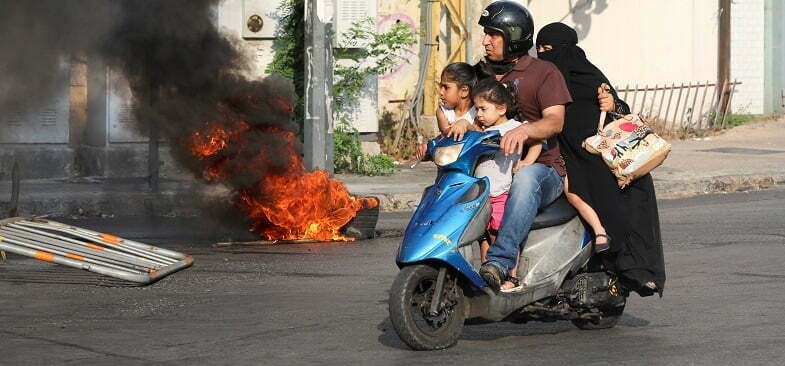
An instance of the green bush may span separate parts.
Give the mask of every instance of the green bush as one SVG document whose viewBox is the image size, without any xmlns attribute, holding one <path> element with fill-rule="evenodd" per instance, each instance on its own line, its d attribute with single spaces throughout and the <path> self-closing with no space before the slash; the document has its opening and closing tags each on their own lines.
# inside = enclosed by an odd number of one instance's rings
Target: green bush
<svg viewBox="0 0 785 366">
<path fill-rule="evenodd" d="M 298 123 L 300 136 L 302 137 L 304 114 L 304 89 L 305 51 L 305 33 L 304 0 L 285 0 L 277 10 L 281 14 L 280 27 L 276 32 L 276 38 L 273 43 L 274 56 L 271 62 L 267 67 L 265 72 L 269 74 L 277 74 L 288 80 L 293 82 L 298 97 L 294 107 L 294 119 Z"/>
<path fill-rule="evenodd" d="M 349 44 L 343 44 L 341 49 L 336 50 L 335 57 L 354 61 L 351 66 L 336 64 L 334 68 L 335 80 L 333 90 L 335 128 L 333 133 L 334 149 L 334 163 L 335 171 L 365 175 L 388 175 L 394 173 L 394 163 L 391 158 L 383 155 L 370 155 L 362 153 L 359 133 L 342 115 L 351 108 L 365 86 L 367 76 L 384 74 L 391 71 L 402 61 L 408 62 L 404 55 L 409 52 L 409 47 L 416 43 L 414 35 L 409 27 L 404 24 L 396 24 L 386 33 L 375 33 L 375 21 L 369 18 L 352 24 L 349 30 L 342 37 L 349 40 Z"/>
<path fill-rule="evenodd" d="M 761 120 L 766 118 L 762 115 L 748 114 L 736 114 L 730 113 L 732 114 L 728 114 L 725 120 L 725 124 L 721 128 L 731 128 L 739 126 L 747 123 Z"/>
<path fill-rule="evenodd" d="M 333 137 L 335 171 L 369 175 L 393 174 L 393 159 L 379 155 L 370 156 L 362 153 L 359 134 L 341 115 L 351 108 L 365 86 L 365 79 L 372 75 L 381 75 L 391 71 L 402 61 L 409 62 L 405 55 L 410 52 L 409 48 L 417 42 L 411 29 L 406 24 L 396 24 L 387 32 L 377 34 L 375 21 L 370 18 L 353 23 L 344 36 L 348 41 L 335 51 L 335 57 L 355 61 L 353 66 L 334 65 L 335 82 L 333 88 L 334 115 L 335 127 Z M 266 72 L 280 75 L 294 83 L 298 98 L 295 107 L 295 118 L 299 125 L 302 134 L 304 110 L 303 98 L 304 88 L 305 45 L 304 0 L 285 0 L 278 9 L 282 17 L 280 21 L 281 27 L 277 32 L 277 38 L 273 45 L 275 53 L 271 64 L 267 67 Z"/>
<path fill-rule="evenodd" d="M 359 133 L 349 122 L 344 119 L 339 119 L 333 134 L 334 146 L 334 168 L 337 173 L 352 173 L 371 176 L 388 175 L 394 173 L 394 162 L 390 157 L 383 155 L 369 155 L 362 152 Z"/>
</svg>

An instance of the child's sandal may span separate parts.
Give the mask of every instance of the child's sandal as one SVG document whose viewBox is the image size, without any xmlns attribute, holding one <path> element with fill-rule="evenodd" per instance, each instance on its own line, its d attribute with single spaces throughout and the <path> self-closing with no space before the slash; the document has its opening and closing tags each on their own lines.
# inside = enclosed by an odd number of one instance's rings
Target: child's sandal
<svg viewBox="0 0 785 366">
<path fill-rule="evenodd" d="M 603 234 L 596 234 L 593 243 L 593 248 L 595 253 L 601 253 L 606 251 L 610 249 L 611 238 L 609 235 Z M 603 237 L 607 239 L 608 240 L 604 243 L 598 244 L 596 241 L 597 236 L 598 237 Z"/>
</svg>

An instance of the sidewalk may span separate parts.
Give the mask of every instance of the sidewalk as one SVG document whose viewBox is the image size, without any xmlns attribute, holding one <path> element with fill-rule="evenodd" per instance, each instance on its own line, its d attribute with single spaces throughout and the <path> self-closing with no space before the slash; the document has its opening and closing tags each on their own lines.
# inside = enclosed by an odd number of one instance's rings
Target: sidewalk
<svg viewBox="0 0 785 366">
<path fill-rule="evenodd" d="M 762 122 L 738 127 L 719 135 L 706 138 L 672 142 L 673 150 L 666 162 L 653 173 L 658 196 L 662 199 L 685 197 L 700 194 L 762 189 L 778 184 L 785 184 L 785 118 L 777 121 Z M 207 212 L 213 215 L 220 215 L 216 210 L 231 210 L 225 189 L 192 181 L 161 181 L 159 193 L 150 193 L 143 179 L 110 180 L 83 178 L 68 180 L 22 180 L 19 207 L 20 214 L 77 217 L 171 216 L 205 216 Z M 337 179 L 345 182 L 350 192 L 355 195 L 379 197 L 383 211 L 413 210 L 424 188 L 432 183 L 436 172 L 435 166 L 427 161 L 410 170 L 405 164 L 395 175 L 382 177 L 368 177 L 349 175 L 336 175 Z M 11 188 L 10 182 L 0 182 L 0 217 L 7 212 Z"/>
<path fill-rule="evenodd" d="M 653 172 L 658 198 L 663 199 L 686 197 L 702 194 L 762 189 L 778 184 L 785 184 L 785 118 L 777 121 L 760 122 L 734 128 L 719 135 L 700 139 L 680 140 L 671 141 L 673 149 L 665 163 Z M 354 194 L 379 196 L 383 210 L 408 210 L 414 207 L 420 198 L 423 188 L 432 183 L 436 169 L 431 162 L 419 164 L 415 169 L 404 168 L 392 177 L 378 177 L 340 176 Z"/>
</svg>

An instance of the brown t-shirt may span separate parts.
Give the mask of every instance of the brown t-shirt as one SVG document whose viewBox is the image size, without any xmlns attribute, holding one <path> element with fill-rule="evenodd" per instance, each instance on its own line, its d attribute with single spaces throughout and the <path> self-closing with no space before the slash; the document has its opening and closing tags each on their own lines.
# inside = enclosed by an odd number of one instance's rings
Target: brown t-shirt
<svg viewBox="0 0 785 366">
<path fill-rule="evenodd" d="M 524 56 L 518 60 L 517 64 L 500 79 L 504 82 L 512 82 L 516 85 L 517 95 L 518 120 L 532 122 L 542 119 L 542 110 L 555 105 L 567 105 L 572 102 L 571 96 L 561 73 L 555 65 L 550 62 L 537 59 L 530 56 Z M 547 140 L 548 149 L 542 151 L 536 162 L 553 167 L 561 176 L 565 176 L 566 172 L 556 136 L 553 136 Z"/>
</svg>

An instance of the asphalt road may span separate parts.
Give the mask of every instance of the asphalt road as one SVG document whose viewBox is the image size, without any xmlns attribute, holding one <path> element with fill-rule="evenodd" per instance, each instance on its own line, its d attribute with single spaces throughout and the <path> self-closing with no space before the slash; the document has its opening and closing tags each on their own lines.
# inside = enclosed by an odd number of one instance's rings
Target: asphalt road
<svg viewBox="0 0 785 366">
<path fill-rule="evenodd" d="M 407 214 L 384 214 L 379 225 L 387 237 L 348 244 L 286 245 L 218 251 L 208 244 L 227 235 L 220 227 L 174 219 L 151 221 L 146 219 L 81 221 L 83 226 L 160 243 L 195 255 L 195 266 L 145 288 L 7 282 L 9 272 L 28 273 L 37 280 L 56 279 L 92 282 L 93 277 L 80 277 L 82 272 L 54 268 L 14 256 L 0 273 L 0 365 L 38 365 L 61 364 L 87 365 L 164 364 L 267 365 L 332 364 L 394 365 L 437 364 L 614 364 L 712 365 L 783 364 L 785 348 L 785 189 L 760 192 L 708 196 L 660 202 L 668 277 L 665 298 L 631 298 L 620 324 L 612 330 L 580 331 L 567 322 L 516 324 L 506 323 L 467 326 L 457 347 L 439 352 L 412 352 L 396 337 L 387 315 L 387 291 L 397 271 L 393 261 L 399 233 L 407 221 Z"/>
</svg>

